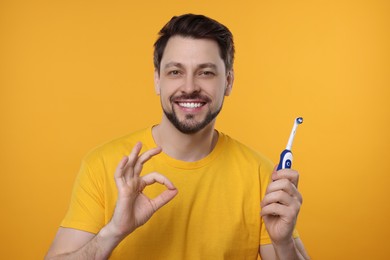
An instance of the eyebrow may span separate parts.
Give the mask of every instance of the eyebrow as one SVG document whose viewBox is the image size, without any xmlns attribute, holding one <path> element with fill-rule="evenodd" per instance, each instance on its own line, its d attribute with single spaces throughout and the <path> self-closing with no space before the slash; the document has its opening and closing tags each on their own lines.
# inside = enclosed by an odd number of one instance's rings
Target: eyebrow
<svg viewBox="0 0 390 260">
<path fill-rule="evenodd" d="M 172 67 L 180 67 L 180 68 L 184 66 L 180 63 L 178 62 L 170 62 L 166 64 L 165 63 L 164 69 Z"/>
<path fill-rule="evenodd" d="M 172 67 L 184 68 L 184 65 L 182 63 L 176 62 L 171 62 L 167 63 L 164 67 L 164 69 L 166 69 Z M 217 70 L 217 66 L 213 63 L 201 63 L 203 64 L 199 64 L 197 67 L 201 69 L 205 68 L 209 68 Z"/>
<path fill-rule="evenodd" d="M 208 68 L 215 69 L 216 71 L 217 67 L 215 64 L 211 63 L 203 63 L 205 64 L 201 64 L 200 63 L 199 68 Z"/>
</svg>

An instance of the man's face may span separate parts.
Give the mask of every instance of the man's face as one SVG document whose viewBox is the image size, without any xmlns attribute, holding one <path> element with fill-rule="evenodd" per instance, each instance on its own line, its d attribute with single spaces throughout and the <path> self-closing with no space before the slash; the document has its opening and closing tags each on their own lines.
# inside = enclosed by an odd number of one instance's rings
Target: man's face
<svg viewBox="0 0 390 260">
<path fill-rule="evenodd" d="M 197 39 L 175 36 L 170 38 L 167 44 L 161 61 L 160 70 L 160 75 L 156 70 L 155 75 L 155 84 L 156 92 L 160 97 L 163 110 L 165 115 L 174 126 L 180 131 L 187 134 L 195 133 L 202 129 L 211 122 L 215 122 L 215 118 L 221 109 L 225 95 L 229 95 L 231 91 L 233 80 L 233 71 L 226 72 L 224 63 L 220 56 L 218 44 L 214 41 L 206 39 Z"/>
</svg>

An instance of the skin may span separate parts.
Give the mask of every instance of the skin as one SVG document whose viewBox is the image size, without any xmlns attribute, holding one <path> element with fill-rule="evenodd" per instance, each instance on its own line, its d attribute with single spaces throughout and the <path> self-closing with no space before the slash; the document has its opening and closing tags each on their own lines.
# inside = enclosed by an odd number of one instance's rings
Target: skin
<svg viewBox="0 0 390 260">
<path fill-rule="evenodd" d="M 263 218 L 268 232 L 272 241 L 272 245 L 266 245 L 260 246 L 259 252 L 263 259 L 309 259 L 303 244 L 299 238 L 293 239 L 292 235 L 297 219 L 302 202 L 302 197 L 298 190 L 299 173 L 295 170 L 287 169 L 276 171 L 276 165 L 272 175 L 272 181 L 268 186 L 264 197 L 261 203 L 261 215 Z"/>
<path fill-rule="evenodd" d="M 137 228 L 147 222 L 156 211 L 175 197 L 178 192 L 174 185 L 163 175 L 154 172 L 141 177 L 140 175 L 144 163 L 157 154 L 161 152 L 161 148 L 151 149 L 140 155 L 142 144 L 138 143 L 133 149 L 129 156 L 124 157 L 118 165 L 114 175 L 115 181 L 118 191 L 118 198 L 116 207 L 111 221 L 96 234 L 68 228 L 59 228 L 55 238 L 45 258 L 46 259 L 107 259 L 118 244 L 127 236 Z M 147 186 L 156 182 L 165 185 L 167 189 L 154 199 L 150 199 L 142 193 L 143 189 Z"/>
<path fill-rule="evenodd" d="M 161 63 L 161 70 L 155 72 L 155 86 L 156 94 L 160 96 L 161 103 L 163 110 L 176 113 L 177 117 L 183 124 L 192 125 L 198 124 L 205 120 L 207 114 L 215 112 L 221 108 L 223 103 L 224 97 L 230 95 L 234 79 L 234 75 L 233 71 L 226 71 L 223 61 L 219 55 L 218 45 L 214 41 L 202 39 L 203 40 L 174 36 L 168 42 Z M 215 119 L 198 132 L 189 135 L 181 132 L 173 126 L 164 113 L 161 123 L 153 129 L 153 133 L 156 143 L 163 148 L 163 152 L 176 159 L 186 161 L 195 161 L 207 156 L 214 147 L 217 140 L 217 135 L 214 129 Z M 180 102 L 187 103 L 195 103 L 202 102 L 202 106 L 197 108 L 184 108 L 179 105 Z M 190 95 L 195 93 L 205 98 L 198 99 L 184 98 L 175 99 L 184 95 Z M 188 119 L 188 115 L 191 115 L 191 119 Z M 179 102 L 172 102 L 172 100 Z"/>
<path fill-rule="evenodd" d="M 165 113 L 173 113 L 179 123 L 189 129 L 199 128 L 209 115 L 215 113 L 221 109 L 225 97 L 231 94 L 234 77 L 233 70 L 226 71 L 223 61 L 219 55 L 218 45 L 213 41 L 205 39 L 194 39 L 175 36 L 168 41 L 161 63 L 161 70 L 154 73 L 156 95 L 160 95 L 161 103 L 164 113 L 160 124 L 152 129 L 153 138 L 159 147 L 140 154 L 141 144 L 136 145 L 129 156 L 122 159 L 117 168 L 114 176 L 118 192 L 118 201 L 111 220 L 97 235 L 74 229 L 60 228 L 45 259 L 107 259 L 116 246 L 126 237 L 137 228 L 147 222 L 158 209 L 173 199 L 178 191 L 168 179 L 159 173 L 151 173 L 140 177 L 143 164 L 162 150 L 172 158 L 185 161 L 194 161 L 202 159 L 210 153 L 216 144 L 218 137 L 214 129 L 215 123 L 215 118 L 196 131 L 190 134 L 177 130 Z M 259 247 L 259 253 L 263 259 L 309 259 L 300 239 L 293 239 L 292 234 L 302 201 L 302 197 L 297 189 L 299 173 L 293 170 L 283 170 L 273 173 L 272 177 L 274 181 L 268 186 L 265 197 L 261 203 L 262 208 L 261 215 L 264 219 L 266 227 L 272 240 L 272 244 Z M 145 196 L 141 191 L 148 185 L 152 185 L 155 181 L 166 186 L 166 190 L 153 200 Z"/>
</svg>

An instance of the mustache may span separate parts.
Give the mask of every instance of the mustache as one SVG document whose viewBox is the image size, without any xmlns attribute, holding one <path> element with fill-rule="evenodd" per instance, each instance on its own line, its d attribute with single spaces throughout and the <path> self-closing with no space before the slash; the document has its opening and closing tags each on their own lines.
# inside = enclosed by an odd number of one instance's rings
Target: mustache
<svg viewBox="0 0 390 260">
<path fill-rule="evenodd" d="M 201 100 L 205 102 L 209 102 L 211 101 L 209 97 L 206 96 L 196 92 L 189 94 L 182 94 L 178 96 L 174 96 L 170 97 L 170 101 L 173 102 L 180 100 L 187 99 L 192 99 Z"/>
</svg>

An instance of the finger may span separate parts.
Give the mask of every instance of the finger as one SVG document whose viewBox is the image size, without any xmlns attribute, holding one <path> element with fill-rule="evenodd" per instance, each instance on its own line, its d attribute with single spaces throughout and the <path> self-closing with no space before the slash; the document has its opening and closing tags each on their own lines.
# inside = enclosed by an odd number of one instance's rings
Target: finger
<svg viewBox="0 0 390 260">
<path fill-rule="evenodd" d="M 135 165 L 138 158 L 138 156 L 142 148 L 142 144 L 141 142 L 137 142 L 128 156 L 128 160 L 123 171 L 123 176 L 126 180 L 128 182 L 133 178 L 134 174 L 134 165 Z"/>
<path fill-rule="evenodd" d="M 267 216 L 279 216 L 283 219 L 288 222 L 295 222 L 300 210 L 300 204 L 298 203 L 292 204 L 288 206 L 278 203 L 272 203 L 262 208 L 260 214 L 262 217 Z"/>
<path fill-rule="evenodd" d="M 262 207 L 260 214 L 262 217 L 270 215 L 273 216 L 280 216 L 284 215 L 284 213 L 287 208 L 288 207 L 282 204 L 274 203 L 272 204 L 270 204 L 264 207 Z"/>
<path fill-rule="evenodd" d="M 276 173 L 278 166 L 279 165 L 275 165 L 273 169 L 272 174 Z"/>
<path fill-rule="evenodd" d="M 134 171 L 135 175 L 139 176 L 142 170 L 143 166 L 143 164 L 149 160 L 154 156 L 158 154 L 162 151 L 162 149 L 161 147 L 158 147 L 148 150 L 140 155 L 137 160 L 134 167 Z"/>
<path fill-rule="evenodd" d="M 138 158 L 138 156 L 142 148 L 142 144 L 141 142 L 137 142 L 135 146 L 133 148 L 131 152 L 128 157 L 129 157 L 128 167 L 134 167 L 135 164 Z"/>
<path fill-rule="evenodd" d="M 300 206 L 299 204 L 293 204 L 288 206 L 278 203 L 273 203 L 261 208 L 260 214 L 262 217 L 267 216 L 280 216 L 284 218 L 285 219 L 289 219 L 293 221 L 297 216 L 299 214 Z"/>
<path fill-rule="evenodd" d="M 272 180 L 274 181 L 282 179 L 287 179 L 297 187 L 298 187 L 299 178 L 299 174 L 297 171 L 290 169 L 281 169 L 283 170 L 275 171 L 273 172 L 272 176 Z"/>
<path fill-rule="evenodd" d="M 299 212 L 299 207 L 293 206 L 287 206 L 282 204 L 276 203 L 272 203 L 262 208 L 260 214 L 262 217 L 269 216 L 278 216 L 283 217 L 284 221 L 294 223 Z"/>
<path fill-rule="evenodd" d="M 147 185 L 150 185 L 156 182 L 166 186 L 169 190 L 175 190 L 176 188 L 173 184 L 168 178 L 163 175 L 156 172 L 153 172 L 141 177 L 143 182 L 144 182 L 145 187 Z"/>
<path fill-rule="evenodd" d="M 294 185 L 284 178 L 283 180 L 279 180 L 272 183 L 271 187 L 271 183 L 267 189 L 267 190 L 266 194 L 260 204 L 262 208 L 263 207 L 275 203 L 293 207 L 294 208 L 299 210 L 303 202 L 302 196 L 299 192 Z M 290 189 L 286 188 L 284 188 L 280 189 L 280 187 L 284 187 L 282 183 L 279 187 L 279 184 L 282 182 L 286 182 Z"/>
<path fill-rule="evenodd" d="M 156 211 L 160 208 L 166 204 L 170 201 L 177 195 L 178 191 L 177 189 L 168 189 L 163 192 L 158 196 L 150 201 L 152 204 L 155 211 Z"/>
<path fill-rule="evenodd" d="M 150 201 L 153 205 L 154 211 L 158 210 L 160 208 L 170 201 L 177 195 L 178 191 L 171 181 L 167 178 L 159 173 L 154 172 L 149 174 L 142 177 L 142 178 L 144 185 L 150 185 L 157 182 L 158 183 L 165 185 L 168 189 L 163 192 L 159 195 Z"/>
<path fill-rule="evenodd" d="M 129 159 L 128 156 L 124 156 L 121 160 L 116 169 L 114 176 L 115 179 L 119 179 L 123 177 L 124 173 L 124 170 Z"/>
<path fill-rule="evenodd" d="M 277 191 L 281 190 L 287 193 L 291 196 L 294 196 L 297 192 L 297 188 L 287 179 L 280 179 L 270 183 L 267 188 L 266 193 L 267 194 Z"/>
<path fill-rule="evenodd" d="M 288 206 L 293 203 L 293 197 L 291 196 L 287 193 L 281 190 L 280 190 L 273 192 L 266 195 L 260 203 L 261 207 L 264 207 L 268 205 L 273 203 L 277 203 L 282 204 Z"/>
</svg>

